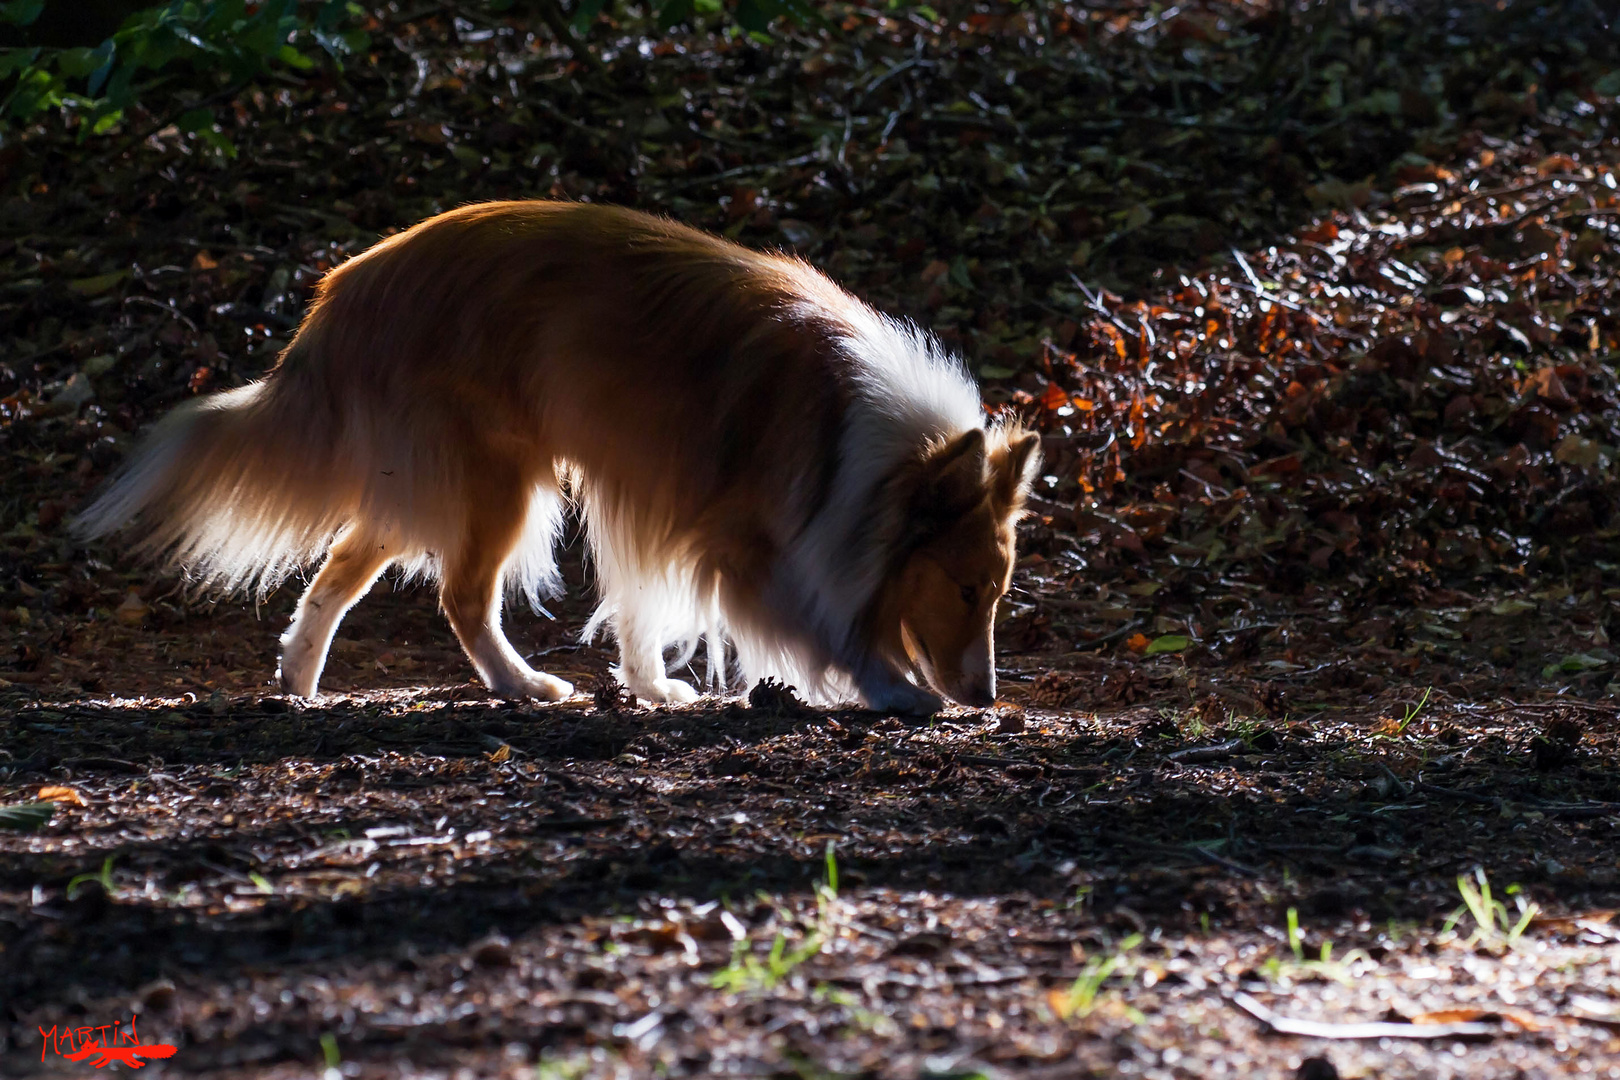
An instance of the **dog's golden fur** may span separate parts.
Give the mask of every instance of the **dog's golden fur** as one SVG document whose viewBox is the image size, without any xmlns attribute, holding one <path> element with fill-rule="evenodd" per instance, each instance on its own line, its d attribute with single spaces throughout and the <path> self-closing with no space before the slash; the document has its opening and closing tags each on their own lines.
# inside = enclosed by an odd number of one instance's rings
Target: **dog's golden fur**
<svg viewBox="0 0 1620 1080">
<path fill-rule="evenodd" d="M 296 338 L 263 381 L 189 403 L 164 420 L 129 467 L 81 518 L 81 532 L 98 536 L 135 520 L 143 550 L 173 559 L 208 586 L 271 588 L 294 569 L 326 556 L 285 638 L 280 677 L 288 692 L 313 696 L 337 621 L 390 564 L 438 578 L 444 610 L 478 671 L 499 694 L 557 699 L 572 688 L 526 665 L 499 630 L 502 585 L 537 599 L 558 587 L 552 548 L 568 495 L 580 503 L 603 600 L 590 629 L 607 624 L 620 642 L 621 676 L 636 695 L 659 701 L 690 700 L 694 689 L 666 674 L 666 647 L 687 657 L 707 636 L 712 674 L 724 679 L 720 641 L 730 641 L 745 679 L 773 673 L 828 701 L 856 693 L 876 708 L 930 709 L 939 702 L 919 681 L 964 702 L 993 699 L 991 622 L 1012 565 L 1012 528 L 1038 456 L 1036 437 L 1011 426 L 987 426 L 972 382 L 918 331 L 880 316 L 799 260 L 752 251 L 675 223 L 624 209 L 551 202 L 503 202 L 463 207 L 386 240 L 327 275 Z"/>
</svg>

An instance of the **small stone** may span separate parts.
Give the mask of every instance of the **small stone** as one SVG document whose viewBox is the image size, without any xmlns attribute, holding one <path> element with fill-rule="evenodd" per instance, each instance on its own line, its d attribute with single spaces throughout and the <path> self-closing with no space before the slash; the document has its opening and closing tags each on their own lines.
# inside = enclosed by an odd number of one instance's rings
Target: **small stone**
<svg viewBox="0 0 1620 1080">
<path fill-rule="evenodd" d="M 1326 1057 L 1314 1056 L 1302 1061 L 1295 1074 L 1295 1080 L 1339 1080 L 1339 1074 L 1335 1066 Z"/>
<path fill-rule="evenodd" d="M 503 968 L 513 966 L 514 960 L 510 942 L 502 937 L 491 937 L 476 945 L 472 950 L 471 958 L 477 966 L 489 968 Z"/>
<path fill-rule="evenodd" d="M 122 602 L 115 610 L 114 614 L 118 621 L 130 626 L 139 626 L 151 611 L 151 607 L 142 600 L 137 590 L 131 588 Z"/>
<path fill-rule="evenodd" d="M 139 1001 L 145 1011 L 162 1012 L 171 1008 L 176 1001 L 177 993 L 174 983 L 165 979 L 148 984 L 138 992 Z"/>
<path fill-rule="evenodd" d="M 88 376 L 81 372 L 75 372 L 51 398 L 51 404 L 61 411 L 74 411 L 95 398 L 95 391 Z"/>
<path fill-rule="evenodd" d="M 85 375 L 92 379 L 106 373 L 116 365 L 117 359 L 113 354 L 104 353 L 92 356 L 83 361 L 81 369 Z"/>
</svg>

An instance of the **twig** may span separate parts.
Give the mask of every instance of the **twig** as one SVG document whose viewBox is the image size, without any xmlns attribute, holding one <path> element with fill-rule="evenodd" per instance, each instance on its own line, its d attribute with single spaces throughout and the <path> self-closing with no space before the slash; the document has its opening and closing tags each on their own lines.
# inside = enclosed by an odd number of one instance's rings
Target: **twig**
<svg viewBox="0 0 1620 1080">
<path fill-rule="evenodd" d="M 624 823 L 627 819 L 621 816 L 598 818 L 557 816 L 529 822 L 526 828 L 531 831 L 540 831 L 586 829 L 614 826 Z"/>
<path fill-rule="evenodd" d="M 1143 625 L 1142 620 L 1134 620 L 1115 630 L 1098 638 L 1075 643 L 1072 652 L 1084 652 L 1102 648 L 1118 640 L 1122 639 Z"/>
<path fill-rule="evenodd" d="M 1251 267 L 1244 255 L 1235 247 L 1231 247 L 1231 253 L 1242 271 L 1256 291 L 1262 291 L 1264 286 Z"/>
<path fill-rule="evenodd" d="M 1070 777 L 1086 775 L 1090 770 L 1078 767 L 1057 765 L 1045 762 L 1016 759 L 1009 759 L 983 755 L 958 755 L 953 760 L 960 764 L 1003 769 L 1015 766 L 1034 766 L 1056 777 Z"/>
<path fill-rule="evenodd" d="M 1445 193 L 1426 203 L 1416 204 L 1406 209 L 1414 212 L 1450 204 L 1453 200 L 1463 206 L 1490 199 L 1526 193 L 1553 183 L 1566 183 L 1584 185 L 1596 185 L 1601 182 L 1597 179 L 1564 173 L 1538 178 L 1519 184 L 1473 192 Z"/>
<path fill-rule="evenodd" d="M 686 190 L 723 180 L 736 176 L 778 168 L 796 167 L 820 160 L 819 154 L 813 152 L 793 158 L 772 162 L 766 162 L 739 166 L 716 173 L 693 178 L 689 180 L 666 186 L 665 190 L 670 192 Z"/>
<path fill-rule="evenodd" d="M 1392 788 L 1400 797 L 1405 798 L 1410 792 L 1410 786 L 1398 776 L 1385 764 L 1379 763 L 1378 767 L 1389 782 Z"/>
<path fill-rule="evenodd" d="M 1233 871 L 1243 876 L 1259 879 L 1262 875 L 1260 871 L 1222 856 L 1207 848 L 1194 844 L 1188 844 L 1187 848 L 1203 859 L 1213 864 Z"/>
<path fill-rule="evenodd" d="M 913 58 L 898 63 L 869 81 L 853 102 L 853 107 L 859 107 L 869 95 L 885 82 L 907 70 L 924 67 L 932 67 L 936 65 L 934 61 L 918 58 Z"/>
<path fill-rule="evenodd" d="M 1417 790 L 1479 805 L 1500 806 L 1502 802 L 1500 798 L 1482 795 L 1472 792 L 1444 787 L 1424 782 L 1417 782 L 1412 786 Z"/>
<path fill-rule="evenodd" d="M 576 35 L 563 17 L 562 13 L 555 0 L 540 0 L 536 5 L 541 18 L 551 30 L 559 42 L 567 47 L 576 60 L 593 72 L 600 72 L 604 70 L 604 65 Z"/>
<path fill-rule="evenodd" d="M 1222 761 L 1227 759 L 1244 747 L 1244 741 L 1240 739 L 1233 739 L 1217 744 L 1189 748 L 1167 754 L 1167 759 L 1183 764 Z"/>
<path fill-rule="evenodd" d="M 21 368 L 52 354 L 67 348 L 72 342 L 62 341 L 56 344 L 10 362 Z"/>
<path fill-rule="evenodd" d="M 1470 710 L 1485 709 L 1494 715 L 1524 710 L 1565 709 L 1580 709 L 1608 716 L 1613 716 L 1620 711 L 1616 706 L 1583 701 L 1576 699 L 1569 700 L 1526 702 L 1508 702 L 1489 707 L 1473 705 L 1469 703 L 1457 703 L 1454 707 Z"/>
<path fill-rule="evenodd" d="M 1232 995 L 1232 1003 L 1257 1020 L 1271 1033 L 1337 1040 L 1367 1040 L 1388 1038 L 1429 1040 L 1466 1038 L 1487 1039 L 1503 1033 L 1499 1025 L 1466 1022 L 1462 1023 L 1423 1024 L 1386 1022 L 1334 1023 L 1300 1020 L 1279 1015 L 1248 994 L 1239 992 Z"/>
<path fill-rule="evenodd" d="M 1542 814 L 1564 820 L 1584 820 L 1620 814 L 1620 803 L 1600 802 L 1596 803 L 1565 804 L 1545 803 L 1525 804 L 1527 808 Z"/>
<path fill-rule="evenodd" d="M 145 766 L 120 759 L 104 757 L 82 757 L 78 758 L 64 758 L 60 764 L 71 769 L 88 769 L 132 775 L 146 774 L 150 770 Z"/>
</svg>

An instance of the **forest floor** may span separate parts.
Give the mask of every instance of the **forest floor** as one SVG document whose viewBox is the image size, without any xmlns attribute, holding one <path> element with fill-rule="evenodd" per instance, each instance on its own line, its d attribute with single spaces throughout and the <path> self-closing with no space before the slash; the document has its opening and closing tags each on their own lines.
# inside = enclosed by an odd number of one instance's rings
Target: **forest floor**
<svg viewBox="0 0 1620 1080">
<path fill-rule="evenodd" d="M 1586 2 L 1416 17 L 1402 4 L 1287 8 L 1210 1 L 1165 10 L 1127 3 L 886 13 L 840 6 L 836 27 L 757 41 L 599 21 L 590 37 L 601 66 L 573 61 L 520 23 L 443 4 L 373 22 L 374 60 L 225 95 L 212 145 L 150 114 L 99 140 L 40 127 L 0 146 L 0 819 L 0 947 L 0 1073 L 82 1075 L 44 1032 L 136 1022 L 141 1042 L 177 1047 L 142 1076 L 830 1076 L 1461 1077 L 1620 1076 L 1620 656 L 1619 479 L 1620 76 Z M 611 653 L 579 642 L 591 586 L 574 541 L 556 620 L 509 614 L 519 650 L 586 693 L 548 707 L 489 700 L 425 589 L 382 584 L 344 622 L 319 702 L 282 698 L 268 684 L 292 592 L 259 603 L 187 599 L 172 578 L 70 540 L 66 523 L 149 422 L 191 394 L 257 377 L 288 339 L 318 274 L 386 233 L 468 200 L 536 195 L 625 202 L 808 257 L 877 305 L 928 325 L 979 373 L 988 399 L 1042 430 L 1047 462 L 998 639 L 1002 701 L 923 720 L 802 708 L 777 694 L 650 709 L 603 691 Z"/>
</svg>

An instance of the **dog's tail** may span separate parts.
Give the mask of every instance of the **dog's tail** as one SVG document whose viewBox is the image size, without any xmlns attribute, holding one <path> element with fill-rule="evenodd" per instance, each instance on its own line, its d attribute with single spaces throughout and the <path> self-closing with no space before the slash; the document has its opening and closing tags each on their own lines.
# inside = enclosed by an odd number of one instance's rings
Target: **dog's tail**
<svg viewBox="0 0 1620 1080">
<path fill-rule="evenodd" d="M 73 524 L 78 537 L 90 540 L 128 527 L 139 553 L 182 566 L 196 585 L 216 590 L 270 589 L 297 568 L 324 552 L 333 534 L 355 515 L 356 493 L 339 445 L 341 425 L 318 393 L 306 393 L 307 367 L 286 364 L 262 381 L 186 403 L 160 422 L 113 481 Z"/>
</svg>

